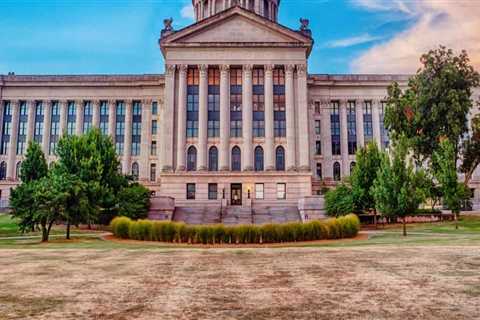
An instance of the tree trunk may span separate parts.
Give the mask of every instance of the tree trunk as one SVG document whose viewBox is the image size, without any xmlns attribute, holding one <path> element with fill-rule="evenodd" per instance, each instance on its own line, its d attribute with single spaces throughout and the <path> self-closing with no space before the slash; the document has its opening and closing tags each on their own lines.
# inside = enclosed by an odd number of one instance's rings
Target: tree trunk
<svg viewBox="0 0 480 320">
<path fill-rule="evenodd" d="M 66 239 L 69 240 L 70 240 L 70 222 L 71 221 L 67 220 L 67 224 L 66 235 Z"/>
<path fill-rule="evenodd" d="M 42 242 L 48 242 L 48 237 L 49 237 L 47 229 L 45 225 L 42 225 L 41 230 L 42 228 Z"/>
<path fill-rule="evenodd" d="M 372 210 L 374 211 L 374 221 L 375 229 L 377 229 L 377 214 L 376 209 Z"/>
<path fill-rule="evenodd" d="M 454 217 L 455 225 L 455 229 L 459 230 L 458 229 L 458 213 L 456 212 L 452 212 Z"/>
<path fill-rule="evenodd" d="M 406 216 L 404 216 L 403 219 L 403 236 L 407 236 L 406 225 Z"/>
</svg>

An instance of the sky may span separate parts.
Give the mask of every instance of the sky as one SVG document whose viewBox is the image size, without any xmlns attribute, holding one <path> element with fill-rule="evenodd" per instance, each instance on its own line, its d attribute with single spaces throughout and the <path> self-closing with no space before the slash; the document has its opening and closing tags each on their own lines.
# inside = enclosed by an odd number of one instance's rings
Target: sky
<svg viewBox="0 0 480 320">
<path fill-rule="evenodd" d="M 178 29 L 193 23 L 191 1 L 187 0 L 28 0 L 0 0 L 0 74 L 11 72 L 18 74 L 148 74 L 164 72 L 164 62 L 157 43 L 164 18 L 172 17 L 174 29 Z M 467 50 L 473 65 L 480 71 L 480 0 L 280 0 L 279 23 L 294 29 L 300 28 L 299 17 L 308 18 L 315 42 L 309 61 L 309 72 L 327 74 L 361 73 L 414 73 L 419 66 L 419 55 L 442 44 L 455 50 Z"/>
</svg>

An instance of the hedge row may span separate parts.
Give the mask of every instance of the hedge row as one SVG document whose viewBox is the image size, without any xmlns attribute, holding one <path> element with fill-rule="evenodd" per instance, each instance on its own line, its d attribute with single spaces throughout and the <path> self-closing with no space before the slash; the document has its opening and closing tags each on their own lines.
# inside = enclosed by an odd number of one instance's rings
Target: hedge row
<svg viewBox="0 0 480 320">
<path fill-rule="evenodd" d="M 168 221 L 132 220 L 126 217 L 116 217 L 110 224 L 114 235 L 121 238 L 140 240 L 199 244 L 238 244 L 261 243 L 275 243 L 331 239 L 348 238 L 356 236 L 360 228 L 360 223 L 357 215 L 351 214 L 346 216 L 322 221 L 312 221 L 305 223 L 296 222 L 281 224 L 249 225 L 228 226 L 220 224 L 212 225 L 190 225 Z"/>
</svg>

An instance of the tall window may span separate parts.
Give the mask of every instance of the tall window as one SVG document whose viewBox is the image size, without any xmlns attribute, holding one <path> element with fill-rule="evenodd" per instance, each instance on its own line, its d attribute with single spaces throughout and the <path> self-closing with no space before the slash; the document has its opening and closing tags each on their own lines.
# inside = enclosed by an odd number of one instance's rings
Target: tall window
<svg viewBox="0 0 480 320">
<path fill-rule="evenodd" d="M 93 112 L 93 108 L 92 103 L 91 101 L 87 101 L 84 103 L 83 126 L 83 133 L 87 133 L 91 128 L 92 126 Z"/>
<path fill-rule="evenodd" d="M 347 127 L 348 135 L 347 139 L 348 143 L 348 153 L 353 156 L 356 152 L 357 146 L 356 123 L 356 106 L 355 101 L 348 101 L 347 120 Z"/>
<path fill-rule="evenodd" d="M 4 102 L 3 118 L 2 129 L 1 146 L 0 150 L 2 155 L 6 155 L 8 152 L 10 141 L 11 130 L 12 118 L 12 111 L 10 101 L 9 101 Z"/>
<path fill-rule="evenodd" d="M 209 149 L 209 153 L 208 166 L 209 171 L 218 171 L 218 149 L 214 146 L 213 146 Z"/>
<path fill-rule="evenodd" d="M 264 70 L 260 68 L 254 68 L 252 72 L 253 80 L 252 94 L 253 104 L 253 116 L 252 114 L 253 122 L 252 127 L 253 133 L 253 137 L 265 137 L 265 125 L 264 120 L 265 116 L 264 111 Z"/>
<path fill-rule="evenodd" d="M 382 148 L 388 148 L 389 144 L 389 138 L 388 131 L 385 126 L 384 121 L 386 105 L 386 101 L 382 101 L 381 104 L 380 123 L 380 128 L 381 140 Z"/>
<path fill-rule="evenodd" d="M 153 163 L 151 164 L 150 165 L 150 181 L 155 182 L 156 180 L 156 165 L 157 164 Z"/>
<path fill-rule="evenodd" d="M 74 135 L 76 130 L 76 108 L 75 103 L 74 101 L 70 101 L 68 102 L 67 111 L 67 134 L 70 135 Z"/>
<path fill-rule="evenodd" d="M 151 124 L 152 130 L 152 135 L 156 135 L 158 131 L 158 121 L 156 120 L 152 120 Z"/>
<path fill-rule="evenodd" d="M 231 155 L 231 170 L 234 171 L 241 171 L 241 151 L 239 147 L 237 146 L 236 146 L 232 148 Z"/>
<path fill-rule="evenodd" d="M 322 179 L 322 165 L 321 163 L 317 163 L 316 166 L 316 175 L 318 179 Z"/>
<path fill-rule="evenodd" d="M 315 152 L 316 150 L 316 155 L 320 155 L 322 154 L 321 141 L 316 141 L 316 148 Z"/>
<path fill-rule="evenodd" d="M 341 153 L 340 136 L 340 123 L 339 106 L 339 102 L 337 101 L 332 101 L 331 106 L 331 112 L 330 116 L 331 126 L 331 131 L 332 151 L 332 155 L 340 155 Z"/>
<path fill-rule="evenodd" d="M 0 163 L 0 180 L 6 180 L 7 170 L 7 165 L 5 161 L 4 161 Z"/>
<path fill-rule="evenodd" d="M 151 150 L 150 155 L 152 156 L 156 156 L 157 154 L 157 143 L 156 141 L 152 141 L 151 144 Z"/>
<path fill-rule="evenodd" d="M 208 137 L 219 137 L 220 133 L 220 72 L 218 68 L 209 68 L 208 71 Z"/>
<path fill-rule="evenodd" d="M 49 153 L 50 155 L 55 154 L 55 150 L 59 139 L 60 133 L 60 107 L 58 101 L 54 101 L 53 103 L 52 101 L 51 117 L 50 138 L 49 149 Z"/>
<path fill-rule="evenodd" d="M 264 169 L 264 155 L 263 148 L 259 146 L 258 145 L 255 149 L 254 154 L 255 159 L 254 166 L 255 171 L 263 171 Z"/>
<path fill-rule="evenodd" d="M 194 200 L 196 195 L 196 185 L 193 183 L 187 183 L 186 188 L 186 196 L 187 200 Z"/>
<path fill-rule="evenodd" d="M 186 133 L 187 137 L 198 137 L 198 121 L 199 99 L 199 70 L 196 68 L 188 68 L 187 75 L 187 120 Z"/>
<path fill-rule="evenodd" d="M 43 134 L 44 122 L 44 107 L 42 102 L 38 101 L 37 103 L 36 101 L 35 112 L 34 135 L 34 141 L 35 141 L 40 144 L 42 143 Z"/>
<path fill-rule="evenodd" d="M 242 137 L 242 68 L 231 68 L 230 71 L 230 137 Z"/>
<path fill-rule="evenodd" d="M 157 101 L 153 101 L 152 104 L 152 115 L 157 115 L 158 113 L 158 103 Z"/>
<path fill-rule="evenodd" d="M 286 198 L 286 184 L 284 183 L 277 183 L 277 199 L 280 200 L 285 200 Z"/>
<path fill-rule="evenodd" d="M 27 130 L 28 124 L 28 109 L 27 104 L 25 101 L 21 101 L 19 107 L 20 108 L 19 113 L 19 117 L 18 130 L 17 139 L 16 154 L 18 155 L 22 155 L 25 153 L 26 147 Z"/>
<path fill-rule="evenodd" d="M 356 165 L 356 162 L 352 161 L 350 164 L 350 175 L 352 174 L 354 169 Z"/>
<path fill-rule="evenodd" d="M 99 126 L 100 130 L 104 135 L 108 135 L 109 127 L 108 129 L 109 115 L 109 111 L 108 102 L 106 101 L 101 101 L 100 104 L 100 117 Z"/>
<path fill-rule="evenodd" d="M 22 163 L 20 160 L 19 162 L 17 162 L 15 170 L 15 178 L 16 180 L 20 180 L 21 167 Z"/>
<path fill-rule="evenodd" d="M 137 162 L 133 162 L 132 164 L 131 173 L 134 180 L 137 181 L 139 176 L 139 166 Z"/>
<path fill-rule="evenodd" d="M 264 198 L 264 184 L 262 183 L 256 183 L 255 186 L 255 199 L 259 200 L 263 200 Z"/>
<path fill-rule="evenodd" d="M 335 162 L 333 166 L 333 172 L 334 180 L 336 181 L 340 181 L 341 179 L 341 171 L 339 162 Z"/>
<path fill-rule="evenodd" d="M 319 101 L 315 101 L 314 106 L 314 110 L 315 114 L 321 114 L 321 105 Z"/>
<path fill-rule="evenodd" d="M 280 68 L 275 68 L 273 71 L 273 96 L 274 118 L 274 137 L 286 137 L 286 123 L 285 100 L 285 76 L 284 69 Z"/>
<path fill-rule="evenodd" d="M 140 155 L 141 137 L 141 133 L 142 111 L 142 107 L 140 101 L 134 101 L 133 103 L 132 118 L 132 131 L 131 150 L 131 154 L 132 156 L 136 156 Z"/>
<path fill-rule="evenodd" d="M 280 146 L 276 148 L 276 159 L 275 157 L 276 169 L 278 171 L 285 171 L 285 151 L 283 147 L 281 146 Z"/>
<path fill-rule="evenodd" d="M 315 134 L 317 135 L 321 135 L 321 120 L 315 120 Z"/>
<path fill-rule="evenodd" d="M 118 155 L 123 155 L 124 151 L 125 129 L 125 105 L 123 101 L 117 101 L 116 106 L 116 119 L 115 138 L 115 142 L 116 150 Z"/>
<path fill-rule="evenodd" d="M 373 140 L 373 133 L 372 112 L 372 101 L 365 101 L 364 106 L 363 112 L 363 116 L 364 134 L 365 144 Z"/>
<path fill-rule="evenodd" d="M 197 165 L 197 151 L 195 147 L 192 146 L 188 148 L 187 155 L 187 171 L 196 171 Z"/>
<path fill-rule="evenodd" d="M 209 183 L 208 186 L 208 199 L 211 200 L 217 200 L 218 194 L 218 185 L 215 183 Z"/>
</svg>

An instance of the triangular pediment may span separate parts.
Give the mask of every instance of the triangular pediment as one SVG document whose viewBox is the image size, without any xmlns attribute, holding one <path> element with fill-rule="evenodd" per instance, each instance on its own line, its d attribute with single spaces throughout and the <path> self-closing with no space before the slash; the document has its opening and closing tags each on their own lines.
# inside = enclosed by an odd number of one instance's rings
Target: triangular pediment
<svg viewBox="0 0 480 320">
<path fill-rule="evenodd" d="M 162 49 L 171 46 L 200 46 L 210 44 L 231 46 L 243 46 L 247 44 L 250 46 L 266 46 L 270 45 L 279 46 L 290 46 L 311 48 L 313 40 L 304 34 L 297 32 L 240 7 L 234 7 L 199 22 L 170 34 L 160 40 L 160 45 Z"/>
</svg>

